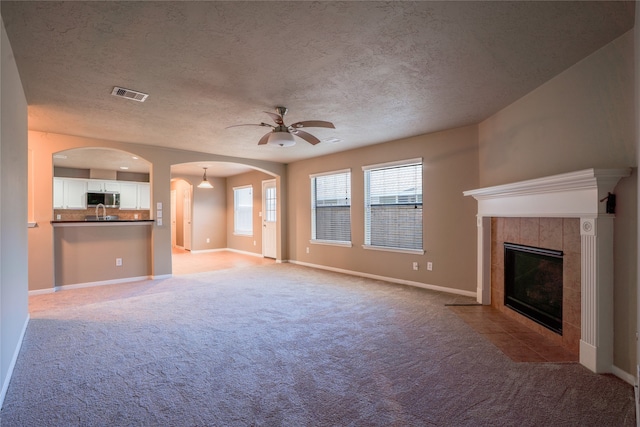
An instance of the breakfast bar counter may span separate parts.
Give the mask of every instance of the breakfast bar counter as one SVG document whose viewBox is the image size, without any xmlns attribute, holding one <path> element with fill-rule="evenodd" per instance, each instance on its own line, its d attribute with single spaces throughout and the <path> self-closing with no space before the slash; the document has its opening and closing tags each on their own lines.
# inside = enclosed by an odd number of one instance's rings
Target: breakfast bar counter
<svg viewBox="0 0 640 427">
<path fill-rule="evenodd" d="M 145 279 L 152 275 L 152 258 L 151 239 L 155 221 L 147 219 L 138 220 L 117 219 L 113 220 L 66 220 L 50 221 L 53 229 L 55 288 L 75 285 L 104 284 Z"/>
<path fill-rule="evenodd" d="M 143 225 L 150 225 L 154 224 L 155 220 L 143 220 L 135 219 L 131 220 L 125 219 L 119 219 L 117 220 L 61 220 L 51 221 L 52 227 L 77 227 L 98 226 L 102 227 L 105 226 L 120 226 Z"/>
</svg>

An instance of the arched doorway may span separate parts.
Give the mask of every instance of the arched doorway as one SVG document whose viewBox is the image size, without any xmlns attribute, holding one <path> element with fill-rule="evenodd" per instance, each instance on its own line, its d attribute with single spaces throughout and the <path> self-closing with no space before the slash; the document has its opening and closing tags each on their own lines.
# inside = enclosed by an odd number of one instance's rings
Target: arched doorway
<svg viewBox="0 0 640 427">
<path fill-rule="evenodd" d="M 176 208 L 171 210 L 175 220 L 175 227 L 172 227 L 172 237 L 175 230 L 175 247 L 172 251 L 172 257 L 174 261 L 183 254 L 184 245 L 181 245 L 181 232 L 184 228 L 184 190 L 181 183 L 187 183 L 192 190 L 191 196 L 192 216 L 192 239 L 190 249 L 190 255 L 218 253 L 218 259 L 231 259 L 231 254 L 241 255 L 246 263 L 261 262 L 273 262 L 277 256 L 277 244 L 278 240 L 275 191 L 277 179 L 271 174 L 243 164 L 202 161 L 171 166 L 171 179 L 172 203 Z M 237 229 L 237 205 L 234 199 L 240 190 L 251 188 L 251 206 L 249 216 L 250 228 L 248 233 L 245 222 L 241 230 Z M 265 246 L 263 228 L 269 225 L 273 231 L 270 244 Z M 197 185 L 203 180 L 205 167 L 207 180 L 214 188 L 201 188 Z M 211 269 L 217 269 L 216 265 L 232 266 L 233 261 L 219 263 L 211 262 Z M 184 274 L 182 268 L 172 261 L 174 274 Z M 270 193 L 270 197 L 265 199 L 264 193 L 266 187 Z M 242 200 L 242 208 L 247 209 L 246 200 Z M 270 182 L 265 188 L 263 182 Z M 271 204 L 269 210 L 265 203 Z M 269 224 L 265 222 L 268 214 Z"/>
</svg>

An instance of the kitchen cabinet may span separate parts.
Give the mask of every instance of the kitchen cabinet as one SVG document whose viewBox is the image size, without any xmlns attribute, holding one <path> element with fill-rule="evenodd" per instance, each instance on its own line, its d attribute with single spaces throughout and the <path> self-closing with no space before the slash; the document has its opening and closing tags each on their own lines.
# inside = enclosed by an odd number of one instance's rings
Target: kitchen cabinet
<svg viewBox="0 0 640 427">
<path fill-rule="evenodd" d="M 120 209 L 131 210 L 146 210 L 150 209 L 150 184 L 145 182 L 114 181 L 108 180 L 83 179 L 77 178 L 53 177 L 53 209 L 86 209 L 86 192 L 120 192 Z"/>
<path fill-rule="evenodd" d="M 139 209 L 150 209 L 150 183 L 138 183 L 138 201 Z"/>
<path fill-rule="evenodd" d="M 120 209 L 129 209 L 134 210 L 138 208 L 138 184 L 131 182 L 122 182 L 120 185 Z"/>
<path fill-rule="evenodd" d="M 55 209 L 86 209 L 86 203 L 87 181 L 83 179 L 65 178 L 53 178 L 53 204 Z"/>
<path fill-rule="evenodd" d="M 94 192 L 121 192 L 121 183 L 117 181 L 107 180 L 99 180 L 91 179 L 87 181 L 87 191 Z"/>
<path fill-rule="evenodd" d="M 54 209 L 64 209 L 64 181 L 62 178 L 58 178 L 54 177 L 53 180 L 53 205 Z"/>
<path fill-rule="evenodd" d="M 120 209 L 140 210 L 145 209 L 150 209 L 150 183 L 120 182 Z"/>
</svg>

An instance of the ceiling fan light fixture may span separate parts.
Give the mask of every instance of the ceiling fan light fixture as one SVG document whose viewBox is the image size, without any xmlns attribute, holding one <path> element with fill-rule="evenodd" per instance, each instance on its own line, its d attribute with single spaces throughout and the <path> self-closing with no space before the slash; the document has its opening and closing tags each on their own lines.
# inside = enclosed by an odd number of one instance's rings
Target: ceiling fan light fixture
<svg viewBox="0 0 640 427">
<path fill-rule="evenodd" d="M 289 147 L 295 145 L 295 141 L 294 136 L 288 132 L 280 132 L 273 132 L 269 135 L 268 139 L 267 144 L 282 147 Z"/>
<path fill-rule="evenodd" d="M 199 188 L 212 189 L 214 188 L 212 184 L 207 180 L 206 173 L 207 167 L 202 168 L 204 169 L 203 179 L 201 183 L 197 186 Z"/>
</svg>

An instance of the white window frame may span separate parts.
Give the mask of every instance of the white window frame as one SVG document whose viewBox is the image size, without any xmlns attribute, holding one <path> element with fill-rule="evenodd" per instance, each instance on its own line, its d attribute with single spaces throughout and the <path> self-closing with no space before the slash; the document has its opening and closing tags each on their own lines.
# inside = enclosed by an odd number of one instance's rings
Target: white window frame
<svg viewBox="0 0 640 427">
<path fill-rule="evenodd" d="M 365 243 L 361 246 L 365 249 L 382 251 L 403 253 L 423 255 L 425 253 L 424 248 L 424 241 L 422 241 L 422 248 L 417 249 L 370 245 L 371 238 L 370 219 L 371 212 L 370 207 L 367 203 L 370 199 L 370 192 L 368 174 L 373 170 L 407 166 L 419 164 L 424 169 L 423 158 L 415 158 L 410 159 L 396 161 L 363 166 L 362 169 L 364 173 L 364 198 L 365 208 L 364 227 L 364 231 Z M 422 180 L 424 180 L 424 172 L 422 169 Z M 420 204 L 423 206 L 423 196 Z M 423 229 L 424 227 L 424 218 L 423 220 Z"/>
<path fill-rule="evenodd" d="M 349 167 L 348 169 L 344 169 L 319 173 L 309 175 L 310 180 L 311 218 L 311 238 L 310 243 L 315 244 L 329 245 L 347 247 L 352 247 L 351 236 L 351 226 L 352 222 L 351 215 L 352 195 L 351 194 L 351 170 Z M 349 173 L 349 225 L 350 239 L 349 241 L 343 240 L 332 240 L 316 239 L 316 203 L 315 190 L 316 178 L 333 175 L 345 174 Z"/>
<path fill-rule="evenodd" d="M 253 185 L 246 185 L 244 186 L 233 187 L 234 203 L 234 230 L 233 234 L 240 236 L 253 236 Z M 238 205 L 239 199 L 237 191 L 249 189 L 251 197 L 249 198 L 251 204 L 249 208 L 250 212 L 249 218 L 250 218 L 248 225 L 250 226 L 250 228 L 244 229 L 239 229 L 237 225 L 243 221 L 239 219 L 241 212 Z"/>
</svg>

